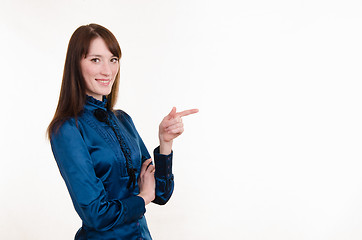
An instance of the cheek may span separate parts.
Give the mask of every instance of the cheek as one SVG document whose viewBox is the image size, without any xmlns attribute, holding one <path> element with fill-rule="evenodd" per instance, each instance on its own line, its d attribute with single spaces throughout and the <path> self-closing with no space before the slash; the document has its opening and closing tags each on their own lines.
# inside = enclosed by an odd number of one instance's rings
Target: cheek
<svg viewBox="0 0 362 240">
<path fill-rule="evenodd" d="M 95 67 L 91 66 L 93 67 L 87 66 L 89 67 L 85 68 L 84 75 L 89 76 L 87 77 L 91 77 L 95 76 L 97 71 Z"/>
<path fill-rule="evenodd" d="M 92 68 L 86 64 L 82 64 L 81 67 L 81 71 L 83 76 L 87 81 L 87 77 L 88 78 L 92 76 Z"/>
<path fill-rule="evenodd" d="M 119 70 L 118 66 L 116 67 L 113 69 L 112 70 L 113 76 L 114 78 L 117 74 Z"/>
</svg>

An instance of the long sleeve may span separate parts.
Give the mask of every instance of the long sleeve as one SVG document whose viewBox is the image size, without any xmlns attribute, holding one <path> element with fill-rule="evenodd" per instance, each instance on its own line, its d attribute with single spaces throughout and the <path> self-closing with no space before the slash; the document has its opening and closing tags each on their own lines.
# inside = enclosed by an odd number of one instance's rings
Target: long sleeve
<svg viewBox="0 0 362 240">
<path fill-rule="evenodd" d="M 157 147 L 154 151 L 155 170 L 156 188 L 156 197 L 154 201 L 153 202 L 157 204 L 162 205 L 166 204 L 170 198 L 173 192 L 174 186 L 174 177 L 172 173 L 172 162 L 173 152 L 172 152 L 168 155 L 164 155 L 159 153 L 159 147 Z"/>
<path fill-rule="evenodd" d="M 96 176 L 93 162 L 87 147 L 78 128 L 76 126 L 75 121 L 71 119 L 63 124 L 57 133 L 52 135 L 51 140 L 52 149 L 61 174 L 65 182 L 72 199 L 75 209 L 83 221 L 83 223 L 86 227 L 94 229 L 98 231 L 106 231 L 117 225 L 133 221 L 142 217 L 145 212 L 145 205 L 143 199 L 137 196 L 132 196 L 128 198 L 108 201 L 106 192 L 102 181 Z"/>
</svg>

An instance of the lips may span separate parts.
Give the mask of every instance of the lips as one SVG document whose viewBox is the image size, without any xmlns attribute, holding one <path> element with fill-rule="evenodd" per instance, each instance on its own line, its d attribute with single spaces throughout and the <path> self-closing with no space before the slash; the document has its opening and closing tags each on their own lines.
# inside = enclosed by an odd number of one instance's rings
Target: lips
<svg viewBox="0 0 362 240">
<path fill-rule="evenodd" d="M 96 79 L 97 82 L 104 86 L 108 86 L 111 82 L 111 80 L 109 79 Z"/>
</svg>

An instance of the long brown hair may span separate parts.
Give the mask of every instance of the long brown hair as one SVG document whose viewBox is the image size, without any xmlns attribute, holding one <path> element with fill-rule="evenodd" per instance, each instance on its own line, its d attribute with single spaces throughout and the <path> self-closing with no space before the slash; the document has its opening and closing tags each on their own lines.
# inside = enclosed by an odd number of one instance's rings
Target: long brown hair
<svg viewBox="0 0 362 240">
<path fill-rule="evenodd" d="M 91 41 L 100 36 L 105 42 L 112 54 L 120 59 L 121 57 L 121 49 L 114 35 L 106 28 L 97 24 L 82 25 L 74 32 L 70 39 L 68 46 L 65 63 L 59 99 L 57 108 L 53 118 L 47 129 L 47 134 L 49 139 L 51 138 L 51 134 L 57 131 L 63 122 L 72 117 L 76 118 L 83 109 L 86 101 L 86 85 L 81 70 L 80 61 L 87 55 Z M 113 84 L 111 92 L 107 97 L 107 109 L 113 110 L 118 95 L 119 77 L 119 70 Z"/>
</svg>

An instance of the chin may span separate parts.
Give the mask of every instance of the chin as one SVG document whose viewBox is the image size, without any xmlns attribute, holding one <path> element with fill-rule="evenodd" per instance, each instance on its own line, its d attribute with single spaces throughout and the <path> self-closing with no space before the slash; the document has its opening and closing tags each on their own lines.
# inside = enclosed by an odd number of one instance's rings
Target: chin
<svg viewBox="0 0 362 240">
<path fill-rule="evenodd" d="M 99 91 L 99 94 L 106 96 L 110 94 L 112 89 L 108 89 L 110 90 L 106 89 L 108 90 Z"/>
</svg>

